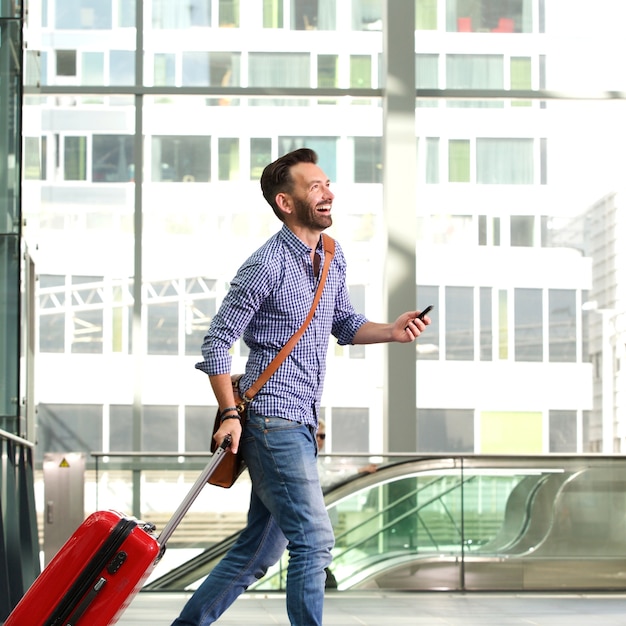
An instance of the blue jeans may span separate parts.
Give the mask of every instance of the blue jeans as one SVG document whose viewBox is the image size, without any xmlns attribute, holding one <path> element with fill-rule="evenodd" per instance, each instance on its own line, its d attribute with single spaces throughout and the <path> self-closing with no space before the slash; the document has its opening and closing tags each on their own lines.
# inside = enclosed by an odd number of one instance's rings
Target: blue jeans
<svg viewBox="0 0 626 626">
<path fill-rule="evenodd" d="M 250 412 L 242 438 L 241 449 L 252 479 L 252 491 L 247 525 L 235 544 L 191 597 L 172 626 L 206 626 L 213 623 L 250 585 L 265 574 L 268 568 L 279 560 L 286 547 L 289 553 L 286 588 L 287 612 L 292 626 L 320 626 L 322 619 L 326 567 L 330 566 L 334 535 L 324 503 L 317 467 L 317 446 L 314 435 L 307 426 L 276 417 L 266 417 Z"/>
</svg>

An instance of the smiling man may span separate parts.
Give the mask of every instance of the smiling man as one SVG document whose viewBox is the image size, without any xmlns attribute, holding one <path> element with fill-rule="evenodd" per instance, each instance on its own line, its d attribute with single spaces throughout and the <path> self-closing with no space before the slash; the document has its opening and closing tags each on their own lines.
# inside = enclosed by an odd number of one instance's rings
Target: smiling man
<svg viewBox="0 0 626 626">
<path fill-rule="evenodd" d="M 346 281 L 346 263 L 340 246 L 336 244 L 322 296 L 310 325 L 281 366 L 251 400 L 245 425 L 238 420 L 230 377 L 231 363 L 229 349 L 242 336 L 250 352 L 240 388 L 245 393 L 307 317 L 317 288 L 319 268 L 326 254 L 321 233 L 332 225 L 333 195 L 328 178 L 317 164 L 317 154 L 305 148 L 288 153 L 266 167 L 261 178 L 262 193 L 284 226 L 242 264 L 209 328 L 202 347 L 203 360 L 195 366 L 207 374 L 222 414 L 222 423 L 214 438 L 219 445 L 228 434 L 232 437 L 232 451 L 240 449 L 249 470 L 252 489 L 247 525 L 235 544 L 188 601 L 173 626 L 205 626 L 214 622 L 250 584 L 263 576 L 288 548 L 289 554 L 286 595 L 287 611 L 292 626 L 319 626 L 322 622 L 325 570 L 330 565 L 334 536 L 324 503 L 318 474 L 316 436 L 329 340 L 331 333 L 341 345 L 389 342 L 411 343 L 431 321 L 417 319 L 418 311 L 405 312 L 393 323 L 374 323 L 355 311 L 350 301 Z"/>
</svg>

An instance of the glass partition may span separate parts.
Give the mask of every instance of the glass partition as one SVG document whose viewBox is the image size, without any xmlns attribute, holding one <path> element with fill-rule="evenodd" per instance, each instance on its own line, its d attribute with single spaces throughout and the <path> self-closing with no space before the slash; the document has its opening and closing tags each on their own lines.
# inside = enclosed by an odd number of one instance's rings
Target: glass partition
<svg viewBox="0 0 626 626">
<path fill-rule="evenodd" d="M 0 122 L 2 129 L 0 136 L 0 233 L 0 370 L 3 374 L 0 383 L 0 428 L 15 434 L 21 434 L 18 419 L 21 413 L 20 362 L 20 260 L 22 245 L 19 236 L 22 228 L 20 204 L 21 174 L 21 61 L 18 51 L 22 48 L 20 9 L 3 2 L 0 6 Z"/>
</svg>

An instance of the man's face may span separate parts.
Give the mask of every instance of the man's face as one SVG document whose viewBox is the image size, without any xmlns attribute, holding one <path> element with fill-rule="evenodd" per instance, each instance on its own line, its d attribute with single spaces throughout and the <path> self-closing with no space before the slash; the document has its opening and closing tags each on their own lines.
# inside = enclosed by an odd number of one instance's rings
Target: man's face
<svg viewBox="0 0 626 626">
<path fill-rule="evenodd" d="M 323 448 L 325 441 L 325 433 L 324 429 L 320 428 L 317 433 L 316 438 L 319 451 Z"/>
<path fill-rule="evenodd" d="M 334 195 L 329 188 L 330 182 L 322 170 L 314 163 L 300 163 L 290 169 L 294 182 L 294 188 L 291 195 L 294 207 L 294 214 L 299 225 L 319 231 L 324 230 L 332 225 L 332 219 L 331 212 Z"/>
</svg>

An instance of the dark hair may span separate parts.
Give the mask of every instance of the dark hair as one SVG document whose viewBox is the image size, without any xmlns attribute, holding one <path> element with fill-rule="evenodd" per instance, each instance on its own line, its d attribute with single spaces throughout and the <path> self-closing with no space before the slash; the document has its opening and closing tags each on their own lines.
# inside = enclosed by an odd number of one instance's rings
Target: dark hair
<svg viewBox="0 0 626 626">
<path fill-rule="evenodd" d="M 260 182 L 263 195 L 266 200 L 270 205 L 279 219 L 284 222 L 284 217 L 276 202 L 276 194 L 283 192 L 292 193 L 294 182 L 290 172 L 293 166 L 303 162 L 316 164 L 318 159 L 316 152 L 308 148 L 299 148 L 280 157 L 265 167 L 261 176 Z"/>
</svg>

